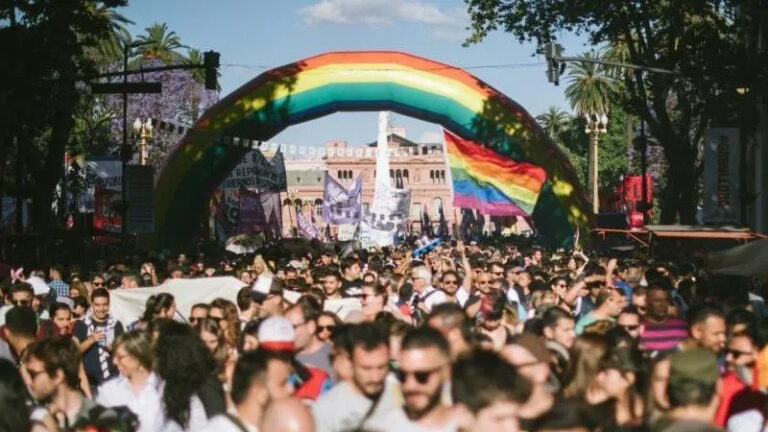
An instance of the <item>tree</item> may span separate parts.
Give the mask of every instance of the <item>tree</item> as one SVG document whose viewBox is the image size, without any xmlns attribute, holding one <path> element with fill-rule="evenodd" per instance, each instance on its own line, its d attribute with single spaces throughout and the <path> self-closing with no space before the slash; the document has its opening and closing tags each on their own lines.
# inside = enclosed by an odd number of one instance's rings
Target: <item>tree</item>
<svg viewBox="0 0 768 432">
<path fill-rule="evenodd" d="M 179 52 L 180 49 L 186 48 L 181 42 L 180 38 L 175 31 L 169 31 L 166 23 L 155 23 L 145 29 L 146 34 L 141 35 L 137 38 L 137 42 L 149 43 L 138 48 L 143 59 L 147 60 L 152 59 L 157 59 L 166 64 L 177 64 L 183 62 L 184 58 Z"/>
<path fill-rule="evenodd" d="M 599 201 L 598 178 L 599 173 L 598 156 L 598 146 L 599 136 L 606 126 L 603 121 L 609 112 L 610 98 L 613 91 L 613 82 L 604 72 L 603 68 L 595 63 L 587 61 L 568 64 L 568 76 L 569 84 L 565 90 L 565 94 L 573 108 L 581 115 L 589 119 L 586 130 L 590 138 L 588 188 L 592 198 L 593 212 L 599 212 Z M 582 56 L 586 59 L 600 60 L 600 56 L 592 53 L 586 53 Z"/>
<path fill-rule="evenodd" d="M 566 112 L 555 106 L 549 106 L 547 111 L 537 116 L 536 119 L 541 126 L 553 140 L 557 140 L 562 132 L 567 126 L 571 116 Z"/>
<path fill-rule="evenodd" d="M 622 104 L 628 113 L 640 117 L 648 126 L 649 131 L 663 149 L 668 166 L 666 186 L 661 198 L 663 223 L 695 223 L 696 205 L 698 201 L 697 184 L 702 167 L 700 160 L 702 137 L 715 118 L 725 117 L 738 105 L 736 88 L 748 87 L 761 89 L 759 94 L 765 94 L 768 63 L 765 53 L 754 52 L 754 44 L 743 44 L 742 30 L 753 30 L 757 7 L 738 0 L 685 0 L 650 2 L 628 2 L 621 0 L 609 0 L 601 2 L 576 2 L 568 0 L 533 2 L 526 0 L 467 0 L 473 33 L 466 43 L 478 43 L 491 31 L 502 28 L 521 41 L 551 42 L 558 32 L 566 31 L 587 35 L 594 47 L 625 43 L 629 61 L 634 64 L 652 66 L 672 70 L 675 74 L 659 74 L 635 70 L 623 76 L 624 91 Z"/>
<path fill-rule="evenodd" d="M 184 61 L 186 64 L 193 65 L 198 65 L 203 64 L 204 60 L 202 52 L 198 49 L 192 48 L 187 49 L 187 55 Z M 201 84 L 205 82 L 205 71 L 202 69 L 193 69 L 191 71 L 194 78 L 197 82 Z"/>
<path fill-rule="evenodd" d="M 0 161 L 8 170 L 3 170 L 3 183 L 13 181 L 15 195 L 32 199 L 32 223 L 37 230 L 46 230 L 52 227 L 54 222 L 51 204 L 56 186 L 63 175 L 64 152 L 70 141 L 75 112 L 79 99 L 77 82 L 80 78 L 94 74 L 94 63 L 86 53 L 109 35 L 111 20 L 102 11 L 124 6 L 127 0 L 73 0 L 69 1 L 47 0 L 0 2 L 0 49 L 13 62 L 6 62 L 0 72 L 0 114 L 14 126 L 0 129 L 0 141 L 4 149 L 17 148 L 12 160 L 5 149 L 0 156 Z M 17 174 L 10 177 L 8 172 Z"/>
</svg>

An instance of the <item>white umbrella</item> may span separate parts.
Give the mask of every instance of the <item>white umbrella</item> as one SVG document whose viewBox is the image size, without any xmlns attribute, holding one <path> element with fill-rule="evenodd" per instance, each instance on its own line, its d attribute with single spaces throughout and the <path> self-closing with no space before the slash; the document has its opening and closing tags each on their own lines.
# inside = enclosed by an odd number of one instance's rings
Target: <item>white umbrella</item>
<svg viewBox="0 0 768 432">
<path fill-rule="evenodd" d="M 239 255 L 252 253 L 264 246 L 264 240 L 261 235 L 243 234 L 239 234 L 228 239 L 226 243 L 225 250 Z"/>
</svg>

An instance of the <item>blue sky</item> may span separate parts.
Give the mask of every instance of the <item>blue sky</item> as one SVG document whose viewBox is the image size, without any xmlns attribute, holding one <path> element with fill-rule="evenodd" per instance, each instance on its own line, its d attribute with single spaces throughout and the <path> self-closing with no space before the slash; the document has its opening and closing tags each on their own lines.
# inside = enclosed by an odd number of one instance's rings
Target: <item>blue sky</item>
<svg viewBox="0 0 768 432">
<path fill-rule="evenodd" d="M 543 57 L 532 57 L 535 47 L 531 44 L 522 44 L 507 34 L 495 33 L 479 44 L 462 48 L 468 21 L 465 4 L 461 0 L 132 0 L 120 12 L 135 23 L 128 28 L 137 35 L 154 22 L 164 22 L 181 37 L 184 44 L 203 50 L 213 50 L 221 53 L 221 79 L 222 95 L 226 95 L 267 69 L 328 51 L 359 50 L 400 50 L 464 68 L 517 101 L 533 115 L 539 114 L 552 104 L 571 110 L 563 96 L 564 83 L 557 87 L 547 82 Z M 376 140 L 376 113 L 340 113 L 289 128 L 273 139 L 278 142 L 299 145 L 319 145 L 330 139 L 344 139 L 354 146 Z M 393 124 L 405 126 L 411 139 L 429 141 L 438 136 L 440 126 L 393 114 Z M 567 53 L 573 55 L 587 50 L 583 38 L 562 34 L 559 38 Z"/>
</svg>

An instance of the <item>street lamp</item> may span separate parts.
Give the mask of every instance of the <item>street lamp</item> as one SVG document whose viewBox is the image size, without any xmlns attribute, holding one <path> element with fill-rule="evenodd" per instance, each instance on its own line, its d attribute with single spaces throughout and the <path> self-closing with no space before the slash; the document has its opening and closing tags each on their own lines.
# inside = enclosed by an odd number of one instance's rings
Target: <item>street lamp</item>
<svg viewBox="0 0 768 432">
<path fill-rule="evenodd" d="M 133 124 L 133 128 L 140 140 L 139 142 L 140 156 L 140 163 L 142 166 L 146 165 L 147 158 L 148 154 L 147 149 L 147 139 L 151 139 L 153 135 L 153 127 L 150 120 L 148 118 L 143 124 L 140 118 L 136 118 Z"/>
<path fill-rule="evenodd" d="M 607 127 L 608 119 L 605 113 L 593 113 L 584 115 L 586 123 L 585 133 L 590 137 L 589 158 L 590 158 L 588 171 L 589 183 L 589 189 L 591 196 L 593 213 L 597 214 L 599 210 L 598 179 L 598 144 L 600 135 L 607 133 Z"/>
</svg>

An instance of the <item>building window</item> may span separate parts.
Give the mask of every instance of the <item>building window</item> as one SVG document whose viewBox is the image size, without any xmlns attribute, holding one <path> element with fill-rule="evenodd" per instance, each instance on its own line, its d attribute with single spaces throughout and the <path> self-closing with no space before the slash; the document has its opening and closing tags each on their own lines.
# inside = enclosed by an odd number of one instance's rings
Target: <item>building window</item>
<svg viewBox="0 0 768 432">
<path fill-rule="evenodd" d="M 353 178 L 353 173 L 350 169 L 350 171 L 348 171 L 348 178 L 351 179 Z"/>
<path fill-rule="evenodd" d="M 438 197 L 433 199 L 433 214 L 435 215 L 439 215 L 440 210 L 442 207 L 442 202 L 441 198 Z"/>
<path fill-rule="evenodd" d="M 322 218 L 323 206 L 323 200 L 318 198 L 319 199 L 315 199 L 314 204 L 314 213 L 316 218 Z"/>
<path fill-rule="evenodd" d="M 402 171 L 399 169 L 396 170 L 395 179 L 395 187 L 399 188 L 403 188 L 403 182 Z"/>
<path fill-rule="evenodd" d="M 428 150 L 427 147 L 422 147 L 421 150 L 421 154 L 423 155 L 427 155 Z"/>
<path fill-rule="evenodd" d="M 434 170 L 430 170 L 430 179 L 431 183 L 435 183 L 435 172 Z"/>
<path fill-rule="evenodd" d="M 441 170 L 440 173 L 441 183 L 444 184 L 446 183 L 445 172 L 445 170 Z"/>
<path fill-rule="evenodd" d="M 339 170 L 337 173 L 337 177 L 338 179 L 342 179 L 342 171 Z"/>
<path fill-rule="evenodd" d="M 409 173 L 408 169 L 404 169 L 403 172 L 403 181 L 405 184 L 409 184 Z"/>
</svg>

